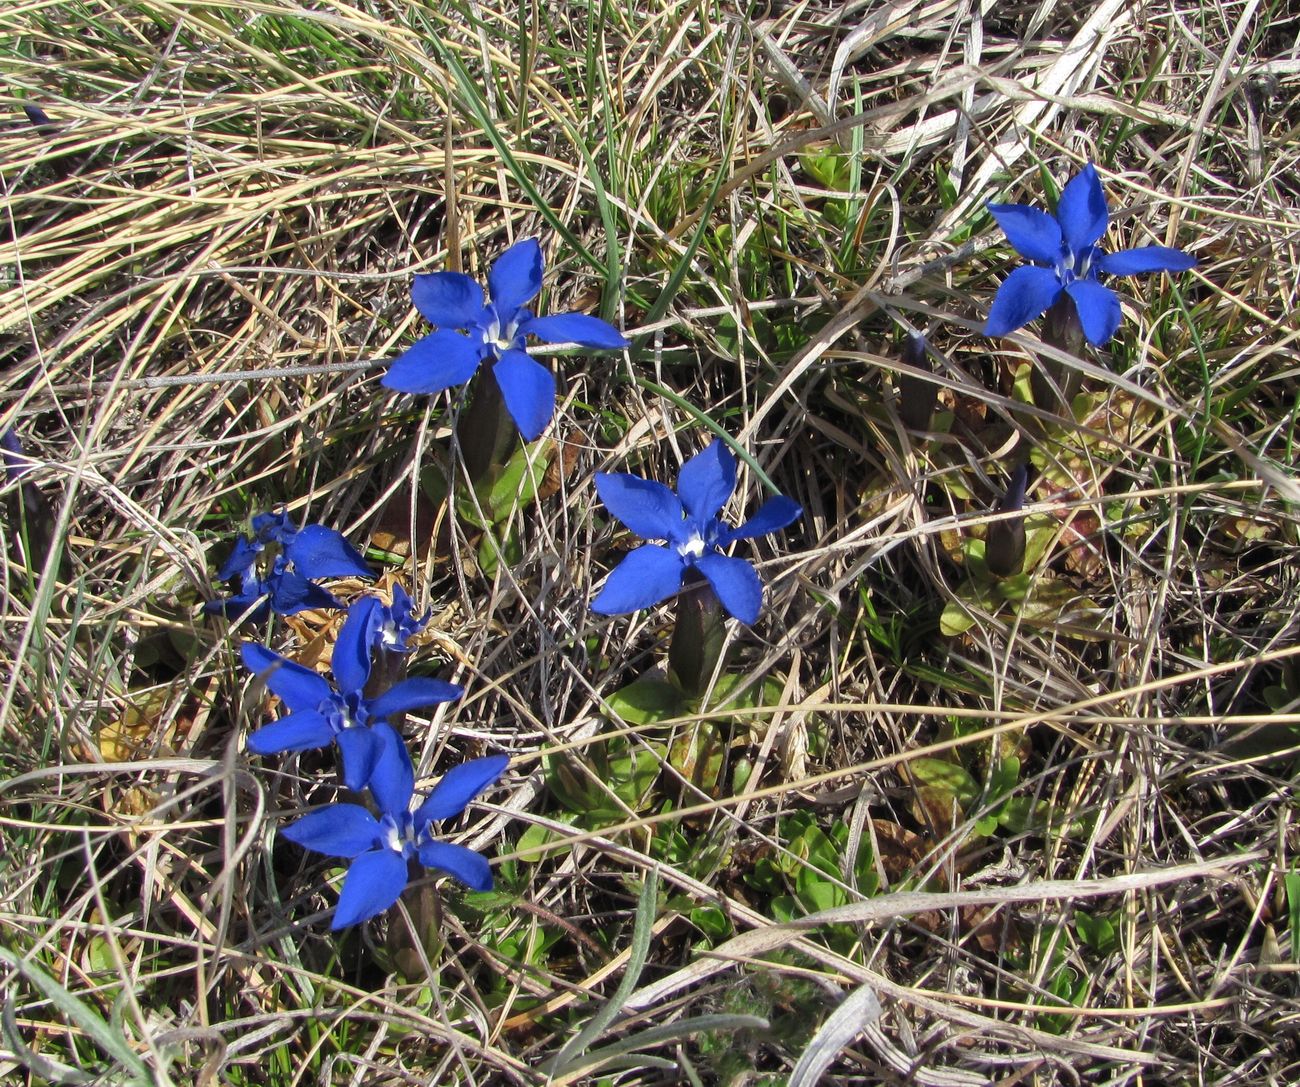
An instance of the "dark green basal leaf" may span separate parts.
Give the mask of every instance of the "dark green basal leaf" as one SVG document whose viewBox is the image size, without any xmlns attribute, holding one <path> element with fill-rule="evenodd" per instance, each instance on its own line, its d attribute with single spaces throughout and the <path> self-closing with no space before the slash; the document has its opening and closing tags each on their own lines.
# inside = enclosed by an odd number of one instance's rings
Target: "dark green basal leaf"
<svg viewBox="0 0 1300 1087">
<path fill-rule="evenodd" d="M 630 725 L 640 726 L 657 723 L 677 718 L 685 711 L 686 701 L 680 690 L 666 678 L 659 676 L 644 676 L 609 696 L 607 702 L 609 709 Z"/>
</svg>

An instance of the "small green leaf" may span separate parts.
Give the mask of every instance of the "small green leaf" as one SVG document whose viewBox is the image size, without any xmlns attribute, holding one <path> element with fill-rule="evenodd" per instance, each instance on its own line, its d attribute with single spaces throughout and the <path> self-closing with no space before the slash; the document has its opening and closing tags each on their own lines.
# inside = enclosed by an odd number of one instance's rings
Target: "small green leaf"
<svg viewBox="0 0 1300 1087">
<path fill-rule="evenodd" d="M 638 726 L 661 722 L 680 716 L 685 707 L 685 701 L 679 689 L 665 678 L 658 676 L 644 676 L 612 694 L 607 701 L 609 709 L 629 724 Z"/>
<path fill-rule="evenodd" d="M 1291 961 L 1295 963 L 1300 962 L 1300 872 L 1289 872 L 1283 875 L 1283 880 L 1288 910 L 1288 921 L 1291 951 Z"/>
<path fill-rule="evenodd" d="M 1113 923 L 1104 915 L 1093 916 L 1076 909 L 1073 920 L 1076 933 L 1089 948 L 1101 955 L 1108 955 L 1115 950 L 1118 944 L 1117 934 Z"/>
<path fill-rule="evenodd" d="M 978 798 L 981 790 L 974 778 L 960 765 L 935 758 L 919 757 L 908 760 L 906 767 L 910 775 L 923 785 L 929 786 L 953 797 L 964 807 Z"/>
</svg>

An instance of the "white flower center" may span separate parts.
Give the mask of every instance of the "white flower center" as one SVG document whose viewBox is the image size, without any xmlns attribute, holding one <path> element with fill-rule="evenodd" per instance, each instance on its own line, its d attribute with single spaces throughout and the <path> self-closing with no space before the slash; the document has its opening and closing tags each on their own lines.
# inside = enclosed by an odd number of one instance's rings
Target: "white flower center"
<svg viewBox="0 0 1300 1087">
<path fill-rule="evenodd" d="M 693 558 L 697 559 L 703 555 L 705 550 L 705 543 L 700 533 L 694 533 L 689 539 L 677 547 L 678 554 L 684 558 Z"/>
<path fill-rule="evenodd" d="M 397 827 L 390 823 L 386 828 L 386 843 L 389 848 L 395 852 L 400 853 L 404 852 L 402 837 Z"/>
</svg>

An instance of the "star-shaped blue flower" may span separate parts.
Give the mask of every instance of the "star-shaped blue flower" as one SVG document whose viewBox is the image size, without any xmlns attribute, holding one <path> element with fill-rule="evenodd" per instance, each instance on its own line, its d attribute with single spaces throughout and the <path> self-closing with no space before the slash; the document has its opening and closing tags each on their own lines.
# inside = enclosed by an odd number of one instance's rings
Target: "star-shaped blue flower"
<svg viewBox="0 0 1300 1087">
<path fill-rule="evenodd" d="M 1043 313 L 1065 293 L 1073 300 L 1085 338 L 1096 347 L 1111 340 L 1122 318 L 1118 296 L 1099 281 L 1099 273 L 1122 276 L 1191 269 L 1197 263 L 1194 257 L 1174 248 L 1153 245 L 1105 254 L 1096 243 L 1104 236 L 1109 220 L 1107 203 L 1095 168 L 1091 162 L 1062 189 L 1055 217 L 1032 206 L 991 204 L 986 205 L 1015 249 L 1033 264 L 1015 269 L 998 288 L 983 334 L 994 337 L 1009 334 Z"/>
<path fill-rule="evenodd" d="M 252 522 L 253 536 L 239 536 L 232 552 L 216 575 L 219 581 L 239 580 L 241 589 L 233 596 L 204 603 L 204 612 L 235 617 L 262 601 L 249 618 L 260 621 L 270 610 L 286 616 L 313 608 L 336 608 L 340 605 L 333 595 L 308 579 L 354 576 L 369 579 L 374 575 L 359 553 L 335 530 L 316 524 L 295 528 L 283 510 L 256 515 Z M 256 566 L 261 553 L 273 544 L 279 548 L 263 577 Z"/>
<path fill-rule="evenodd" d="M 381 384 L 402 393 L 431 394 L 468 381 L 485 359 L 495 359 L 493 371 L 505 404 L 525 441 L 539 437 L 553 417 L 557 386 L 553 373 L 528 355 L 525 343 L 530 334 L 547 343 L 573 343 L 594 349 L 621 349 L 628 345 L 621 333 L 601 319 L 576 313 L 537 317 L 526 306 L 541 290 L 543 269 L 541 249 L 536 239 L 524 239 L 507 249 L 489 270 L 487 302 L 481 287 L 467 275 L 451 272 L 416 275 L 412 290 L 413 304 L 437 330 L 416 342 L 393 363 Z"/>
<path fill-rule="evenodd" d="M 663 484 L 624 473 L 594 475 L 596 488 L 607 509 L 636 535 L 646 539 L 665 539 L 668 545 L 646 544 L 630 552 L 610 574 L 591 608 L 595 612 L 612 616 L 650 607 L 678 591 L 687 572 L 694 569 L 707 579 L 727 613 L 746 624 L 756 622 L 762 602 L 762 585 L 751 562 L 722 553 L 733 541 L 758 537 L 783 529 L 802 515 L 801 506 L 785 496 L 770 497 L 750 520 L 734 530 L 717 517 L 736 486 L 736 461 L 723 442 L 716 439 L 705 450 L 688 460 L 679 471 L 677 495 Z"/>
<path fill-rule="evenodd" d="M 387 718 L 407 711 L 456 699 L 464 693 L 460 686 L 432 678 L 416 677 L 401 681 L 373 699 L 363 694 L 371 669 L 369 651 L 362 652 L 359 639 L 351 636 L 338 639 L 330 661 L 337 688 L 314 672 L 254 642 L 241 645 L 241 657 L 246 667 L 265 681 L 290 711 L 287 715 L 250 733 L 247 744 L 250 752 L 264 756 L 286 752 L 318 749 L 336 743 L 341 755 L 344 785 L 353 790 L 364 788 L 371 779 L 389 733 L 396 736 Z"/>
<path fill-rule="evenodd" d="M 498 780 L 508 765 L 508 756 L 498 755 L 472 760 L 451 769 L 413 812 L 410 807 L 414 791 L 414 773 L 405 748 L 390 729 L 369 786 L 379 811 L 378 818 L 360 804 L 335 803 L 308 813 L 284 829 L 283 836 L 307 849 L 351 861 L 330 927 L 335 931 L 366 920 L 388 909 L 400 896 L 409 880 L 409 861 L 417 859 L 424 867 L 446 872 L 476 891 L 491 890 L 492 878 L 488 861 L 471 849 L 433 839 L 431 824 L 459 815 L 474 798 Z"/>
</svg>

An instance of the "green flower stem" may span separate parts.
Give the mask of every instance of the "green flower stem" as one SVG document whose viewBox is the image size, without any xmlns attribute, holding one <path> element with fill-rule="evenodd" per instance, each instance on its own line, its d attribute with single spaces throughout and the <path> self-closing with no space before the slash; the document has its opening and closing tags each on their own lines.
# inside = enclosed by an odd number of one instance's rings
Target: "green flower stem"
<svg viewBox="0 0 1300 1087">
<path fill-rule="evenodd" d="M 683 589 L 677 598 L 675 623 L 669 649 L 669 670 L 684 694 L 695 699 L 702 697 L 723 655 L 725 615 L 716 594 L 702 575 L 692 569 L 687 572 Z"/>
<path fill-rule="evenodd" d="M 1048 410 L 1062 410 L 1067 415 L 1080 382 L 1080 375 L 1077 369 L 1047 358 L 1040 358 L 1031 375 L 1031 382 L 1035 405 Z M 1084 335 L 1073 299 L 1063 291 L 1060 296 L 1046 312 L 1042 333 L 1043 341 L 1069 355 L 1080 356 L 1085 342 Z"/>
<path fill-rule="evenodd" d="M 429 872 L 413 860 L 409 868 L 411 882 L 402 897 L 413 924 L 409 927 L 394 916 L 388 928 L 387 948 L 397 973 L 408 982 L 417 982 L 428 979 L 424 965 L 425 960 L 436 968 L 441 959 L 443 949 L 441 904 L 437 887 L 427 877 Z"/>
<path fill-rule="evenodd" d="M 469 404 L 460 412 L 456 425 L 456 435 L 466 467 L 470 484 L 475 487 L 499 474 L 514 453 L 518 438 L 517 429 L 507 410 L 496 379 L 487 367 L 482 367 L 471 380 L 468 387 Z"/>
</svg>

